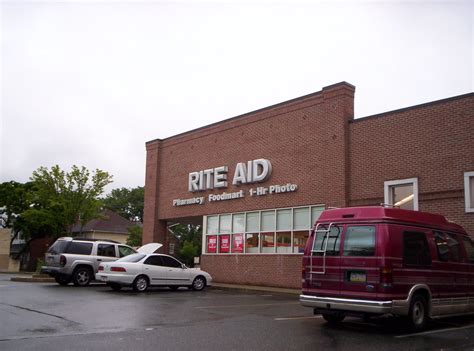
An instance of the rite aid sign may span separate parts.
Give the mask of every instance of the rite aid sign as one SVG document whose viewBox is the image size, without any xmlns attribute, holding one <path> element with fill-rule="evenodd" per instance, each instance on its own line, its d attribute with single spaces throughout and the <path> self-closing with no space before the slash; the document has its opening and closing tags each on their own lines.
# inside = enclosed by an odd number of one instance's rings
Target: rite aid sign
<svg viewBox="0 0 474 351">
<path fill-rule="evenodd" d="M 213 168 L 189 173 L 188 180 L 188 191 L 194 193 L 209 190 L 227 188 L 229 179 L 228 170 L 228 166 L 222 166 Z M 272 166 L 270 161 L 266 159 L 258 159 L 245 162 L 237 163 L 232 178 L 232 185 L 237 186 L 247 184 L 259 183 L 268 180 L 272 172 Z M 243 189 L 235 192 L 223 192 L 217 194 L 213 193 L 206 196 L 197 196 L 185 199 L 173 199 L 173 206 L 198 205 L 203 205 L 206 200 L 210 202 L 244 198 L 246 194 Z M 288 183 L 281 185 L 260 186 L 248 189 L 248 195 L 252 197 L 269 195 L 297 191 L 297 184 Z"/>
<path fill-rule="evenodd" d="M 188 191 L 192 192 L 221 188 L 226 188 L 228 184 L 228 166 L 222 166 L 214 168 L 189 173 Z M 249 184 L 254 183 L 266 181 L 270 176 L 272 171 L 272 166 L 269 160 L 263 159 L 257 159 L 246 163 L 237 163 L 232 182 L 233 185 Z"/>
</svg>

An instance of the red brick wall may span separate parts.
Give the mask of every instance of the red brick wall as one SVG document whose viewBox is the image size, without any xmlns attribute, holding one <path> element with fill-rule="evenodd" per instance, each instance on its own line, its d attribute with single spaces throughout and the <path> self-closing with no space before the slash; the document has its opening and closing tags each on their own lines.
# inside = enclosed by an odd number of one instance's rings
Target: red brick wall
<svg viewBox="0 0 474 351">
<path fill-rule="evenodd" d="M 464 210 L 464 172 L 474 171 L 474 94 L 462 96 L 376 116 L 356 120 L 350 123 L 350 205 L 377 204 L 384 202 L 384 181 L 418 177 L 419 199 L 419 210 L 440 213 L 462 225 L 474 235 L 474 213 L 466 214 Z"/>
<path fill-rule="evenodd" d="M 164 221 L 173 219 L 249 210 L 324 203 L 330 206 L 343 206 L 347 204 L 346 192 L 348 173 L 346 141 L 348 137 L 348 122 L 353 116 L 353 103 L 354 87 L 345 82 L 325 88 L 320 92 L 254 112 L 164 140 L 157 140 L 147 143 L 147 163 L 146 170 L 144 226 L 143 243 L 163 240 L 165 230 Z M 257 197 L 249 197 L 247 190 L 257 185 L 231 186 L 236 163 L 264 157 L 272 162 L 273 172 L 269 180 L 259 185 L 267 185 L 294 183 L 298 185 L 298 192 Z M 225 165 L 229 167 L 228 178 L 229 188 L 194 193 L 188 192 L 188 173 Z M 212 193 L 233 192 L 241 190 L 246 191 L 246 198 L 216 202 L 178 207 L 172 207 L 172 199 L 184 199 L 196 196 L 207 196 Z"/>
<path fill-rule="evenodd" d="M 286 255 L 282 254 L 274 255 L 258 255 L 247 254 L 243 255 L 202 255 L 202 261 L 201 268 L 206 271 L 211 272 L 214 281 L 224 283 L 230 283 L 248 285 L 271 286 L 297 289 L 301 288 L 301 275 L 302 260 L 301 255 Z"/>
</svg>

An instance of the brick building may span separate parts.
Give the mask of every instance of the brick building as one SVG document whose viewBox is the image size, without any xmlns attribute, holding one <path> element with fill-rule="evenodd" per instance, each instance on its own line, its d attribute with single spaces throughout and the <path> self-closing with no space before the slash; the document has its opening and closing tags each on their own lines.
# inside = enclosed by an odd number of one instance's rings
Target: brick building
<svg viewBox="0 0 474 351">
<path fill-rule="evenodd" d="M 440 213 L 474 233 L 474 93 L 467 94 L 359 119 L 353 119 L 354 86 L 344 82 L 323 88 L 318 92 L 255 111 L 165 139 L 149 141 L 146 145 L 147 154 L 146 169 L 144 230 L 143 242 L 163 242 L 166 251 L 167 225 L 175 222 L 203 224 L 203 252 L 200 266 L 211 273 L 215 281 L 268 286 L 299 287 L 301 274 L 301 252 L 311 227 L 324 207 L 339 207 L 389 203 L 405 208 Z"/>
</svg>

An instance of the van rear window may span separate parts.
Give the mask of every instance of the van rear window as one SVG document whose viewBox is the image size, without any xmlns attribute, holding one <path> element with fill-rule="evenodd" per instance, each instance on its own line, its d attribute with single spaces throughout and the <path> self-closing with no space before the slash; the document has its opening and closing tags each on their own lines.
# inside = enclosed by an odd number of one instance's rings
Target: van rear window
<svg viewBox="0 0 474 351">
<path fill-rule="evenodd" d="M 420 232 L 404 232 L 403 241 L 403 264 L 411 266 L 431 266 L 431 257 L 427 240 L 425 234 Z"/>
<path fill-rule="evenodd" d="M 315 232 L 315 238 L 313 244 L 313 248 L 312 252 L 313 256 L 323 256 L 325 249 L 327 256 L 335 256 L 339 255 L 339 247 L 340 243 L 339 238 L 342 231 L 342 227 L 332 226 L 329 233 L 321 232 Z M 327 226 L 322 226 L 317 229 L 320 230 L 327 230 Z M 327 240 L 327 246 L 325 245 Z"/>
<path fill-rule="evenodd" d="M 344 256 L 375 256 L 375 226 L 349 226 L 347 229 L 344 241 Z"/>
</svg>

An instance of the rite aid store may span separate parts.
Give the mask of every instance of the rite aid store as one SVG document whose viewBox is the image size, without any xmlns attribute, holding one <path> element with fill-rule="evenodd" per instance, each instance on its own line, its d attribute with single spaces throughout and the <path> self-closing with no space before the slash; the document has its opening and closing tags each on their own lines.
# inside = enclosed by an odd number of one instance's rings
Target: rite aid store
<svg viewBox="0 0 474 351">
<path fill-rule="evenodd" d="M 323 208 L 369 205 L 388 203 L 405 208 L 442 214 L 474 233 L 474 93 L 467 94 L 354 120 L 354 86 L 343 82 L 324 88 L 318 92 L 255 111 L 165 139 L 147 142 L 144 227 L 143 242 L 164 242 L 164 252 L 168 252 L 167 227 L 174 223 L 190 223 L 203 225 L 203 249 L 200 266 L 212 275 L 216 282 L 300 288 L 302 251 L 311 228 Z"/>
</svg>

